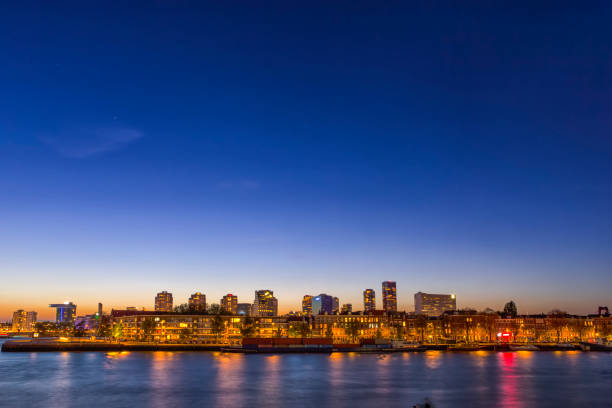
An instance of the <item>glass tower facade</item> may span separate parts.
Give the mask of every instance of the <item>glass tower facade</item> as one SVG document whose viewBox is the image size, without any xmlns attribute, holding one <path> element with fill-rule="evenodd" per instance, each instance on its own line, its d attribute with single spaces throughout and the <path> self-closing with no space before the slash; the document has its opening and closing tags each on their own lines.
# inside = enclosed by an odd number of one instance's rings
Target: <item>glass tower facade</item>
<svg viewBox="0 0 612 408">
<path fill-rule="evenodd" d="M 392 281 L 383 281 L 382 284 L 383 308 L 384 311 L 389 312 L 397 312 L 397 301 L 396 286 L 396 282 Z"/>
<path fill-rule="evenodd" d="M 376 306 L 375 297 L 375 291 L 372 289 L 367 289 L 363 291 L 364 311 L 365 313 L 374 311 Z"/>
</svg>

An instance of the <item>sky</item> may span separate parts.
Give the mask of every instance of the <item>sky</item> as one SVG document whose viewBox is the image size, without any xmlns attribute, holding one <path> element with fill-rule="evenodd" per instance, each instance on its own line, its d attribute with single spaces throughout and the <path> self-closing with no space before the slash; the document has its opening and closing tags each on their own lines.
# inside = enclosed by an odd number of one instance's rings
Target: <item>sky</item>
<svg viewBox="0 0 612 408">
<path fill-rule="evenodd" d="M 168 289 L 178 305 L 196 291 L 206 293 L 208 303 L 217 303 L 225 293 L 235 293 L 241 302 L 252 302 L 255 289 L 273 289 L 281 312 L 299 309 L 303 294 L 329 293 L 361 310 L 363 289 L 375 288 L 379 307 L 382 280 L 397 280 L 399 310 L 413 311 L 415 292 L 456 293 L 459 307 L 500 309 L 513 298 L 521 313 L 537 313 L 559 308 L 572 313 L 595 313 L 598 305 L 612 305 L 612 79 L 611 4 L 604 2 L 498 2 L 494 4 L 437 2 L 195 2 L 162 0 L 141 2 L 67 1 L 13 2 L 3 7 L 0 29 L 0 320 L 9 320 L 16 309 L 38 310 L 40 319 L 54 319 L 48 304 L 70 300 L 78 304 L 78 314 L 91 313 L 101 301 L 105 308 L 152 307 L 156 292 Z"/>
</svg>

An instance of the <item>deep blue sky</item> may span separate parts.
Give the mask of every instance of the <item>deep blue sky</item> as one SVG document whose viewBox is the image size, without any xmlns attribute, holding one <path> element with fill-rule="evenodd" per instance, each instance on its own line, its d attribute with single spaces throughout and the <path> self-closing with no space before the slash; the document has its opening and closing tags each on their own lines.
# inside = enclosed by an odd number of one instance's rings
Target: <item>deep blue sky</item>
<svg viewBox="0 0 612 408">
<path fill-rule="evenodd" d="M 282 311 L 298 308 L 302 294 L 327 292 L 361 309 L 361 290 L 372 286 L 380 297 L 380 281 L 397 280 L 400 308 L 412 310 L 415 291 L 457 293 L 459 306 L 502 308 L 505 301 L 515 299 L 521 313 L 547 311 L 556 307 L 577 313 L 595 312 L 597 304 L 611 304 L 612 236 L 612 9 L 604 3 L 506 3 L 507 7 L 461 6 L 426 1 L 421 4 L 342 2 L 273 3 L 233 2 L 23 2 L 5 5 L 0 18 L 0 212 L 0 319 L 19 306 L 51 316 L 45 304 L 71 299 L 86 313 L 100 300 L 110 307 L 151 306 L 156 290 L 172 290 L 179 304 L 194 290 L 204 291 L 213 303 L 229 291 L 250 302 L 255 289 L 274 289 Z"/>
</svg>

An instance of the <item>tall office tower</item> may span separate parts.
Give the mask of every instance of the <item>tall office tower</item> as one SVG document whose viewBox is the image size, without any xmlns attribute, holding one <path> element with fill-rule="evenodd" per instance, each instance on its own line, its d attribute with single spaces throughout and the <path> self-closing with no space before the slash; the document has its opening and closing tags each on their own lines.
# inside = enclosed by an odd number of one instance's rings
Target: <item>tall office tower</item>
<svg viewBox="0 0 612 408">
<path fill-rule="evenodd" d="M 375 297 L 375 291 L 372 289 L 367 289 L 363 291 L 364 313 L 370 312 L 375 310 L 376 306 Z"/>
<path fill-rule="evenodd" d="M 332 314 L 338 314 L 340 310 L 339 298 L 337 297 L 333 297 Z"/>
<path fill-rule="evenodd" d="M 312 299 L 313 299 L 312 295 L 303 295 L 302 306 L 302 311 L 303 315 L 308 316 L 312 315 Z"/>
<path fill-rule="evenodd" d="M 383 311 L 390 312 L 397 312 L 397 301 L 396 286 L 396 282 L 392 281 L 384 281 L 382 283 Z"/>
<path fill-rule="evenodd" d="M 189 307 L 194 310 L 198 312 L 202 312 L 206 311 L 206 295 L 201 293 L 202 292 L 194 292 L 196 293 L 192 294 L 188 300 Z"/>
<path fill-rule="evenodd" d="M 11 330 L 15 332 L 19 332 L 23 331 L 23 326 L 25 325 L 26 313 L 24 310 L 20 309 L 21 310 L 18 310 L 13 313 L 12 326 Z"/>
<path fill-rule="evenodd" d="M 352 304 L 343 304 L 342 306 L 341 313 L 344 314 L 348 314 L 352 313 Z"/>
<path fill-rule="evenodd" d="M 99 302 L 98 305 L 98 309 L 97 313 L 100 318 L 103 314 L 103 304 Z"/>
<path fill-rule="evenodd" d="M 439 316 L 448 311 L 456 311 L 456 296 L 453 294 L 430 294 L 419 292 L 414 295 L 415 301 L 415 314 L 424 314 L 430 316 Z"/>
<path fill-rule="evenodd" d="M 237 313 L 238 299 L 236 295 L 231 294 L 227 294 L 221 299 L 220 304 L 223 309 L 228 312 L 235 314 Z"/>
<path fill-rule="evenodd" d="M 156 295 L 155 300 L 155 311 L 166 312 L 172 312 L 173 308 L 173 298 L 172 294 L 166 291 L 162 291 Z"/>
<path fill-rule="evenodd" d="M 37 321 L 37 312 L 33 311 L 29 311 L 31 312 L 26 312 L 26 314 L 25 327 L 26 331 L 33 331 L 35 327 L 35 325 Z"/>
<path fill-rule="evenodd" d="M 273 291 L 269 290 L 255 290 L 255 296 L 252 315 L 255 316 L 274 316 L 278 315 L 278 303 L 277 299 L 273 295 Z"/>
<path fill-rule="evenodd" d="M 334 301 L 333 297 L 326 294 L 320 294 L 315 297 L 313 297 L 312 302 L 312 315 L 327 314 L 332 314 Z"/>
<path fill-rule="evenodd" d="M 56 308 L 56 323 L 58 324 L 63 323 L 67 323 L 74 324 L 75 319 L 76 315 L 76 310 L 77 306 L 71 302 L 66 301 L 62 304 L 50 304 L 49 307 Z"/>
<path fill-rule="evenodd" d="M 242 316 L 250 316 L 251 314 L 252 305 L 249 303 L 238 303 L 237 306 L 237 310 L 236 314 Z"/>
</svg>

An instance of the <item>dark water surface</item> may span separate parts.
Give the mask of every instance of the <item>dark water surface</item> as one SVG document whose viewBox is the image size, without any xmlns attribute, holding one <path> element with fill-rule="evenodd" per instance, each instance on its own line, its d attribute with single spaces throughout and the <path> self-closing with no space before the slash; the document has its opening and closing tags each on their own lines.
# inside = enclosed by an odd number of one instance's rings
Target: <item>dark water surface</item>
<svg viewBox="0 0 612 408">
<path fill-rule="evenodd" d="M 193 407 L 296 407 L 307 406 L 328 407 L 411 407 L 428 396 L 437 407 L 612 407 L 612 354 L 571 352 L 461 353 L 428 352 L 380 355 L 366 354 L 297 355 L 249 355 L 195 352 L 63 353 L 0 353 L 0 407 Z"/>
</svg>

